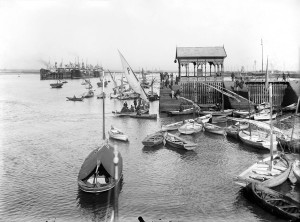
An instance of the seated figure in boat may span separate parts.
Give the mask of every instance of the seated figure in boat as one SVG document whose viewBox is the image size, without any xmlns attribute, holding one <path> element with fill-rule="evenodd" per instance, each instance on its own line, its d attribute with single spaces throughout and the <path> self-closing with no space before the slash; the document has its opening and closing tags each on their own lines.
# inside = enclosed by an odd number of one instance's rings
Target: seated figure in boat
<svg viewBox="0 0 300 222">
<path fill-rule="evenodd" d="M 131 111 L 128 107 L 128 105 L 126 101 L 125 101 L 123 106 L 121 110 L 121 112 L 131 112 Z"/>
<path fill-rule="evenodd" d="M 179 112 L 181 112 L 185 109 L 184 108 L 182 104 L 181 102 L 179 109 Z"/>
<path fill-rule="evenodd" d="M 139 109 L 138 108 L 137 112 L 136 116 L 137 115 L 141 116 L 141 110 Z"/>
<path fill-rule="evenodd" d="M 132 104 L 130 110 L 132 112 L 134 112 L 134 106 Z"/>
<path fill-rule="evenodd" d="M 220 111 L 221 109 L 221 107 L 219 103 L 216 103 L 216 109 L 215 107 L 216 111 Z"/>
</svg>

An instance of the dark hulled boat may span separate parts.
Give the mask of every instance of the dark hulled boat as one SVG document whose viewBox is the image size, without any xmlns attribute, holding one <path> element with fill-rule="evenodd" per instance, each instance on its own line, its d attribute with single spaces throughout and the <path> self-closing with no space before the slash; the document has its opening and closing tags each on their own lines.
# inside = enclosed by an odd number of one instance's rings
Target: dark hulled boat
<svg viewBox="0 0 300 222">
<path fill-rule="evenodd" d="M 287 196 L 266 187 L 255 183 L 252 183 L 247 186 L 247 189 L 251 195 L 254 201 L 263 208 L 271 213 L 286 219 L 288 219 L 291 221 L 300 221 L 300 203 L 297 201 Z"/>
<path fill-rule="evenodd" d="M 78 97 L 74 96 L 72 97 L 65 97 L 69 100 L 67 101 L 83 101 L 84 97 Z"/>
<path fill-rule="evenodd" d="M 116 186 L 116 185 L 120 180 L 122 176 L 123 161 L 120 153 L 115 154 L 116 152 L 115 148 L 108 144 L 105 144 L 100 147 L 92 151 L 87 157 L 82 165 L 78 175 L 78 184 L 80 189 L 85 192 L 93 193 L 97 193 L 106 191 L 111 189 Z M 114 161 L 117 156 L 118 160 L 117 171 L 115 166 Z"/>
<path fill-rule="evenodd" d="M 142 143 L 144 146 L 148 146 L 150 147 L 158 145 L 162 143 L 163 143 L 164 137 L 162 133 L 161 132 L 157 132 L 155 133 L 154 133 L 150 135 L 149 135 L 143 139 Z"/>
</svg>

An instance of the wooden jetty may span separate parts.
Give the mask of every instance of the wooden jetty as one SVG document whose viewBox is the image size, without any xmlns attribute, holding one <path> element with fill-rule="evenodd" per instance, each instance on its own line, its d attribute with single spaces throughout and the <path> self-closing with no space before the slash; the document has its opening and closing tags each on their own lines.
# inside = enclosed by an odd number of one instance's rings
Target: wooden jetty
<svg viewBox="0 0 300 222">
<path fill-rule="evenodd" d="M 245 109 L 249 109 L 248 98 L 253 105 L 265 102 L 269 102 L 269 93 L 265 86 L 265 73 L 240 73 L 236 77 L 237 73 L 224 74 L 224 60 L 227 56 L 224 47 L 176 47 L 176 57 L 174 62 L 178 64 L 178 74 L 176 84 L 172 86 L 174 91 L 180 90 L 180 96 L 193 101 L 201 107 L 212 107 L 218 103 L 224 108 Z M 279 79 L 276 75 L 269 74 L 269 81 L 272 85 L 273 94 L 272 101 L 273 105 L 279 108 L 294 103 L 300 95 L 300 82 L 298 77 L 294 80 Z M 170 97 L 171 90 L 164 84 L 166 80 L 164 79 L 161 85 L 160 96 L 160 112 L 167 112 L 179 108 L 181 101 L 175 100 Z M 234 99 L 223 95 L 223 89 L 231 91 L 246 99 Z M 250 93 L 250 99 L 248 96 L 248 90 Z"/>
</svg>

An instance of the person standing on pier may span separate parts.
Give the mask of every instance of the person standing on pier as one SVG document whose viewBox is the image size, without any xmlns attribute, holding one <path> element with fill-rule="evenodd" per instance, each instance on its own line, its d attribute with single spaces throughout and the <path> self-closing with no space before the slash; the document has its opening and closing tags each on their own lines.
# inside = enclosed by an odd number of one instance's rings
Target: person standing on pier
<svg viewBox="0 0 300 222">
<path fill-rule="evenodd" d="M 234 73 L 232 72 L 231 76 L 232 80 L 233 82 L 235 78 L 235 77 Z"/>
<path fill-rule="evenodd" d="M 135 110 L 137 106 L 137 100 L 138 99 L 134 98 L 134 106 Z"/>
<path fill-rule="evenodd" d="M 174 96 L 174 91 L 172 87 L 171 88 L 171 97 L 173 100 Z"/>
<path fill-rule="evenodd" d="M 283 72 L 282 76 L 282 80 L 285 81 L 286 81 L 286 78 L 284 72 Z"/>
</svg>

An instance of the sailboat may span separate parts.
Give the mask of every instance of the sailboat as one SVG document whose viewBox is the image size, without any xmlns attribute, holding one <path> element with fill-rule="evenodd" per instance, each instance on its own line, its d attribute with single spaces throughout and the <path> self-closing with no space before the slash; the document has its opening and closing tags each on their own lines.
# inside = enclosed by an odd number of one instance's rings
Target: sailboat
<svg viewBox="0 0 300 222">
<path fill-rule="evenodd" d="M 123 161 L 121 154 L 117 150 L 116 148 L 109 144 L 107 139 L 107 141 L 99 147 L 93 150 L 87 157 L 84 161 L 79 172 L 78 177 L 78 185 L 81 190 L 85 192 L 93 193 L 97 193 L 106 191 L 110 190 L 114 187 L 117 186 L 122 177 Z M 103 99 L 103 139 L 105 139 L 105 99 Z"/>
<path fill-rule="evenodd" d="M 84 98 L 90 98 L 94 96 L 94 90 L 92 90 L 93 86 L 91 84 L 89 80 L 88 82 L 88 88 L 87 86 L 88 91 L 85 93 L 83 95 Z"/>
<path fill-rule="evenodd" d="M 117 98 L 120 94 L 119 90 L 120 92 L 120 90 L 114 77 L 110 71 L 109 69 L 108 71 L 110 75 L 114 85 L 113 89 L 114 93 L 112 93 L 114 94 L 110 93 L 110 98 L 113 99 Z"/>
<path fill-rule="evenodd" d="M 144 89 L 143 88 L 140 83 L 136 75 L 128 63 L 125 59 L 123 55 L 122 55 L 119 50 L 119 53 L 123 68 L 124 72 L 124 74 L 127 80 L 129 85 L 132 89 L 134 92 L 138 93 L 143 100 L 147 102 L 148 102 L 148 99 Z"/>
<path fill-rule="evenodd" d="M 136 75 L 128 63 L 125 59 L 123 55 L 122 55 L 119 50 L 119 53 L 121 61 L 123 68 L 124 74 L 130 87 L 134 92 L 136 95 L 139 94 L 140 101 L 142 106 L 137 112 L 137 116 L 138 114 L 140 119 L 141 118 L 143 117 L 143 111 L 147 110 L 148 113 L 149 109 L 149 106 L 148 108 L 149 102 L 149 101 L 144 89 L 141 85 Z M 144 117 L 148 118 L 157 117 L 151 115 L 145 114 L 146 116 Z M 134 95 L 130 97 L 133 98 Z"/>
<path fill-rule="evenodd" d="M 274 187 L 279 185 L 283 183 L 288 177 L 290 173 L 291 169 L 291 165 L 286 158 L 284 154 L 278 153 L 273 156 L 273 126 L 271 120 L 270 124 L 270 156 L 262 160 L 257 162 L 250 167 L 239 175 L 236 179 L 236 183 L 240 185 L 245 187 L 250 183 L 258 183 L 270 188 L 270 187 Z M 270 107 L 271 111 L 269 115 L 272 115 L 272 85 L 270 82 L 269 87 L 269 94 L 271 106 Z"/>
</svg>

